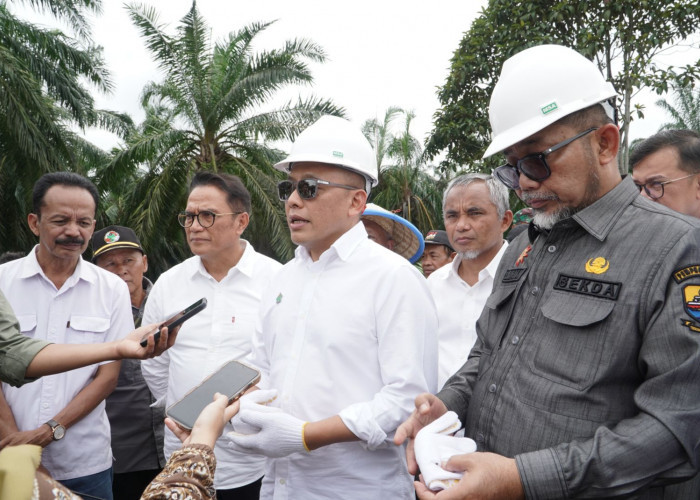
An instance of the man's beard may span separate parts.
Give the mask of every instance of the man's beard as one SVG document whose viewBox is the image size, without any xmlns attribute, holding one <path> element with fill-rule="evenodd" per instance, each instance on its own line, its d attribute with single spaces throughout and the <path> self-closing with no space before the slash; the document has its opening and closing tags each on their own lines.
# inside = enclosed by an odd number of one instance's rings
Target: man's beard
<svg viewBox="0 0 700 500">
<path fill-rule="evenodd" d="M 480 251 L 476 250 L 469 250 L 462 252 L 458 252 L 458 254 L 461 260 L 473 260 L 477 258 L 481 253 Z"/>
<path fill-rule="evenodd" d="M 533 223 L 540 228 L 549 230 L 557 223 L 568 218 L 597 201 L 600 184 L 597 172 L 591 167 L 587 180 L 586 192 L 581 203 L 575 207 L 562 205 L 559 201 L 559 197 L 553 193 L 529 192 L 521 191 L 520 198 L 527 204 L 530 199 L 539 199 L 554 200 L 559 204 L 553 212 L 547 213 L 537 208 L 533 208 Z"/>
</svg>

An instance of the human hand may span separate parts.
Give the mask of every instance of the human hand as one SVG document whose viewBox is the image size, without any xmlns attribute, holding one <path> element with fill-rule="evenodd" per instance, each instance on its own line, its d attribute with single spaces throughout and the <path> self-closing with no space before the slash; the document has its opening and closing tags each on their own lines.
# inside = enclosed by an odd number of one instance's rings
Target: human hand
<svg viewBox="0 0 700 500">
<path fill-rule="evenodd" d="M 415 402 L 415 409 L 409 418 L 398 427 L 394 437 L 394 443 L 399 446 L 409 439 L 406 451 L 408 469 L 409 473 L 415 475 L 418 471 L 418 466 L 415 458 L 413 442 L 418 432 L 425 426 L 429 424 L 441 416 L 448 411 L 444 403 L 434 395 L 429 393 L 423 393 L 416 397 Z"/>
<path fill-rule="evenodd" d="M 192 444 L 205 444 L 213 448 L 225 425 L 238 411 L 238 401 L 228 405 L 228 398 L 220 393 L 216 393 L 213 398 L 213 402 L 207 405 L 201 412 L 197 418 L 191 431 L 182 428 L 176 422 L 169 418 L 165 418 L 165 424 L 183 443 L 183 445 Z"/>
<path fill-rule="evenodd" d="M 462 500 L 476 498 L 486 500 L 521 500 L 525 498 L 515 460 L 492 453 L 481 453 L 477 452 L 463 455 L 456 455 L 450 458 L 442 467 L 450 471 L 463 473 L 462 479 L 454 486 L 448 489 L 437 492 L 430 491 L 423 482 L 414 482 L 417 495 L 420 500 Z"/>
<path fill-rule="evenodd" d="M 13 446 L 25 444 L 32 444 L 40 446 L 44 448 L 53 441 L 53 434 L 51 428 L 47 425 L 43 425 L 38 428 L 26 431 L 19 431 L 13 432 L 5 436 L 0 442 L 0 450 L 8 446 Z"/>
<path fill-rule="evenodd" d="M 308 451 L 303 439 L 303 431 L 305 422 L 284 412 L 278 408 L 265 405 L 277 396 L 277 390 L 259 390 L 247 394 L 240 399 L 240 410 L 233 422 L 234 432 L 230 432 L 226 435 L 232 442 L 233 448 L 241 452 L 261 454 L 273 458 L 285 457 L 293 453 Z"/>
<path fill-rule="evenodd" d="M 173 332 L 168 332 L 167 327 L 161 328 L 160 336 L 158 342 L 155 342 L 155 333 L 157 332 L 158 324 L 150 324 L 138 328 L 134 330 L 121 340 L 117 342 L 117 347 L 118 359 L 146 359 L 161 355 L 166 350 L 172 346 L 175 342 L 179 328 L 178 326 Z M 146 347 L 142 347 L 140 343 L 147 335 L 147 343 Z"/>
</svg>

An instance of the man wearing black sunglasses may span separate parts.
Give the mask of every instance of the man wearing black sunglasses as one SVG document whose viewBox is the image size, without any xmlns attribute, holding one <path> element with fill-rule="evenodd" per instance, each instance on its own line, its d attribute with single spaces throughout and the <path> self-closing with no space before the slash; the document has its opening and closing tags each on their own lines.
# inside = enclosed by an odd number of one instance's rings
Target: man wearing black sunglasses
<svg viewBox="0 0 700 500">
<path fill-rule="evenodd" d="M 238 450 L 264 454 L 269 457 L 261 494 L 263 499 L 281 496 L 292 499 L 369 498 L 414 499 L 412 484 L 402 460 L 403 450 L 390 445 L 393 432 L 410 411 L 414 396 L 424 390 L 435 391 L 437 374 L 437 316 L 422 275 L 404 258 L 370 240 L 360 219 L 371 187 L 378 183 L 374 151 L 359 130 L 342 118 L 325 116 L 298 136 L 287 159 L 275 166 L 290 177 L 279 184 L 279 196 L 284 202 L 292 240 L 299 245 L 294 259 L 283 267 L 263 297 L 261 308 L 262 325 L 256 336 L 251 362 L 262 370 L 261 390 L 243 396 L 231 439 Z"/>
<path fill-rule="evenodd" d="M 700 462 L 700 399 L 700 222 L 675 215 L 642 197 L 631 179 L 622 180 L 616 163 L 620 137 L 607 101 L 616 93 L 592 62 L 567 47 L 544 45 L 527 49 L 505 61 L 488 110 L 494 135 L 485 157 L 503 151 L 506 162 L 494 174 L 532 207 L 534 218 L 527 238 L 517 238 L 506 250 L 495 276 L 492 292 L 477 325 L 478 339 L 465 365 L 454 374 L 436 396 L 428 394 L 417 397 L 415 414 L 398 429 L 395 441 L 400 444 L 428 423 L 451 409 L 464 421 L 466 435 L 476 441 L 479 452 L 451 458 L 444 467 L 452 471 L 467 471 L 445 498 L 618 498 L 700 498 L 691 480 Z M 435 498 L 436 494 L 420 483 L 415 486 L 421 499 Z M 409 443 L 409 471 L 416 471 L 416 463 Z M 671 482 L 685 481 L 682 492 Z"/>
</svg>

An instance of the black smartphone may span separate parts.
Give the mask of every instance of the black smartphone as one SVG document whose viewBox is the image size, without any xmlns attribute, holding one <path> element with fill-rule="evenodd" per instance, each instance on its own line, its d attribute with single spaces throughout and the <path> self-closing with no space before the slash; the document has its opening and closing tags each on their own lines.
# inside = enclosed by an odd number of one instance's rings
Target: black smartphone
<svg viewBox="0 0 700 500">
<path fill-rule="evenodd" d="M 179 312 L 164 322 L 160 324 L 154 336 L 154 339 L 157 344 L 160 337 L 160 329 L 165 326 L 167 326 L 170 332 L 190 318 L 201 311 L 206 308 L 207 304 L 206 298 L 202 298 L 185 309 Z M 147 347 L 147 338 L 150 333 L 144 337 L 140 343 L 142 347 Z"/>
<path fill-rule="evenodd" d="M 260 379 L 260 371 L 234 360 L 225 364 L 190 391 L 179 401 L 169 406 L 166 410 L 166 415 L 185 429 L 191 430 L 197 418 L 205 406 L 213 401 L 214 394 L 218 392 L 227 396 L 230 403 L 239 397 L 249 388 L 256 384 Z"/>
</svg>

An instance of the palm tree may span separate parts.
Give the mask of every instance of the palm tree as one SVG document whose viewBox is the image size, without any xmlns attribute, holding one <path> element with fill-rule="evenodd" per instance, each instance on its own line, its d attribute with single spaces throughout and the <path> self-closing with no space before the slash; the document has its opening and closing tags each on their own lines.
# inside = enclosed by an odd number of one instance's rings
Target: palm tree
<svg viewBox="0 0 700 500">
<path fill-rule="evenodd" d="M 92 162 L 104 157 L 103 153 L 71 131 L 69 127 L 104 126 L 113 131 L 123 132 L 128 121 L 123 115 L 96 110 L 86 82 L 105 92 L 112 88 L 99 51 L 90 45 L 89 30 L 84 15 L 85 11 L 99 12 L 100 1 L 96 0 L 27 0 L 33 7 L 51 12 L 59 19 L 68 22 L 78 38 L 74 39 L 57 30 L 48 30 L 23 21 L 9 11 L 7 2 L 0 2 L 0 202 L 3 206 L 4 224 L 0 225 L 0 250 L 17 249 L 29 250 L 35 239 L 26 226 L 26 216 L 31 210 L 31 192 L 34 182 L 44 173 L 61 169 L 68 169 L 85 173 Z"/>
<path fill-rule="evenodd" d="M 667 100 L 663 99 L 657 100 L 656 105 L 660 107 L 670 115 L 673 121 L 661 125 L 658 131 L 672 129 L 682 129 L 693 130 L 700 133 L 700 88 L 695 88 L 688 86 L 674 88 L 675 104 L 670 104 Z"/>
<path fill-rule="evenodd" d="M 432 176 L 425 164 L 422 148 L 419 141 L 410 134 L 410 125 L 415 116 L 413 111 L 404 111 L 398 108 L 388 108 L 383 124 L 377 124 L 376 120 L 368 120 L 363 127 L 364 132 L 377 151 L 380 181 L 372 196 L 375 203 L 400 215 L 410 221 L 424 233 L 431 229 L 441 227 L 441 197 L 444 183 Z M 398 135 L 390 133 L 389 126 L 394 117 L 400 114 L 404 115 L 403 131 Z M 387 165 L 383 164 L 385 158 L 393 163 Z"/>
<path fill-rule="evenodd" d="M 292 85 L 312 83 L 312 76 L 306 61 L 323 62 L 326 56 L 319 46 L 305 39 L 287 41 L 280 49 L 254 53 L 252 47 L 255 38 L 273 23 L 253 23 L 230 34 L 222 42 L 212 43 L 208 26 L 193 1 L 190 11 L 182 18 L 173 37 L 164 31 L 153 8 L 133 4 L 128 7 L 131 18 L 145 40 L 146 46 L 167 77 L 160 83 L 152 82 L 143 90 L 142 105 L 168 115 L 168 120 L 157 120 L 157 113 L 116 155 L 108 167 L 100 170 L 100 181 L 111 187 L 125 178 L 137 178 L 137 183 L 127 193 L 125 220 L 141 235 L 150 252 L 163 255 L 163 265 L 181 260 L 186 251 L 180 243 L 181 229 L 175 224 L 175 214 L 185 206 L 187 181 L 197 169 L 208 169 L 237 174 L 251 192 L 254 212 L 246 236 L 256 248 L 285 260 L 292 255 L 293 249 L 275 187 L 279 174 L 270 166 L 282 156 L 280 151 L 269 146 L 270 142 L 283 140 L 290 141 L 301 131 L 323 114 L 343 115 L 343 110 L 326 100 L 311 97 L 270 110 L 268 104 L 280 89 Z"/>
</svg>

